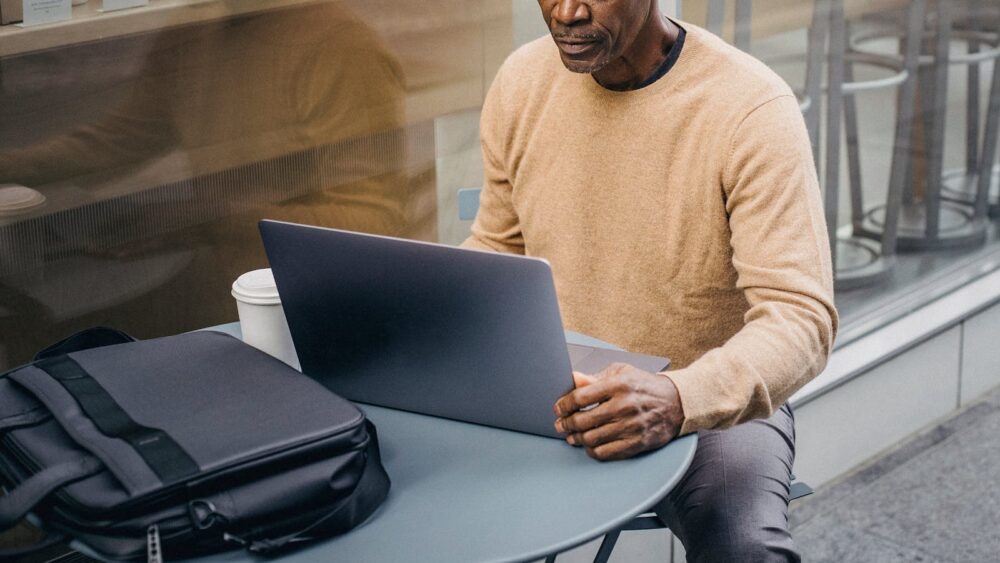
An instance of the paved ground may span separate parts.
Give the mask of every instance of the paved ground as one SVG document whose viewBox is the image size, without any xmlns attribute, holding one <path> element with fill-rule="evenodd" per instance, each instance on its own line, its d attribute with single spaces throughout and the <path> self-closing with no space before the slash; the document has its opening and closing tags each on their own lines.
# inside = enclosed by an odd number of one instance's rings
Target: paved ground
<svg viewBox="0 0 1000 563">
<path fill-rule="evenodd" d="M 1000 388 L 942 424 L 917 436 L 830 486 L 825 487 L 793 508 L 791 515 L 794 536 L 805 561 L 857 562 L 907 561 L 960 562 L 1000 562 Z"/>
</svg>

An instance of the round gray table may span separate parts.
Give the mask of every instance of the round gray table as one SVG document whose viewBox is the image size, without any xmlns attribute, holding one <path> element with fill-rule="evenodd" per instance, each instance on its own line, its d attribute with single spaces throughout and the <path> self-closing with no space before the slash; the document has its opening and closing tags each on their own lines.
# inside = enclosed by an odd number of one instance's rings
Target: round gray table
<svg viewBox="0 0 1000 563">
<path fill-rule="evenodd" d="M 361 405 L 378 430 L 383 461 L 393 485 L 386 501 L 366 523 L 340 537 L 319 542 L 285 555 L 281 560 L 301 562 L 356 561 L 391 563 L 502 561 L 527 561 L 570 549 L 620 527 L 666 495 L 685 472 L 694 454 L 697 438 L 693 434 L 674 441 L 663 448 L 629 460 L 602 463 L 589 458 L 584 451 L 559 440 L 373 406 Z M 249 557 L 244 551 L 232 551 L 197 561 L 244 561 Z M 571 343 L 611 346 L 581 335 L 566 333 Z M 214 328 L 239 335 L 238 324 Z"/>
</svg>

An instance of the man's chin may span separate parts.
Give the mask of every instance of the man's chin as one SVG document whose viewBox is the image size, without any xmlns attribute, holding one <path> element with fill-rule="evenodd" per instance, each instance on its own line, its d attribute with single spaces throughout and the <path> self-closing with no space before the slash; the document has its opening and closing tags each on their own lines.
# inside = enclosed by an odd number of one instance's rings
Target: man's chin
<svg viewBox="0 0 1000 563">
<path fill-rule="evenodd" d="M 561 59 L 566 69 L 574 73 L 589 74 L 596 72 L 605 66 L 605 62 L 600 60 L 596 61 L 592 60 L 581 60 L 573 59 L 561 54 Z"/>
</svg>

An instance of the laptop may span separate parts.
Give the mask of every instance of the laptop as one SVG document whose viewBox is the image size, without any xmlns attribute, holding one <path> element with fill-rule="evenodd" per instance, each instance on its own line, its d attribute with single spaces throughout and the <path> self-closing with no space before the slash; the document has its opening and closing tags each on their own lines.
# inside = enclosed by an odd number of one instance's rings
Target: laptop
<svg viewBox="0 0 1000 563">
<path fill-rule="evenodd" d="M 546 436 L 561 437 L 554 429 L 554 401 L 573 388 L 572 370 L 594 373 L 616 362 L 625 362 L 654 373 L 668 367 L 668 359 L 566 343 L 550 266 L 544 259 L 471 250 L 443 245 L 267 220 L 259 226 L 302 371 L 341 396 L 354 401 Z"/>
</svg>

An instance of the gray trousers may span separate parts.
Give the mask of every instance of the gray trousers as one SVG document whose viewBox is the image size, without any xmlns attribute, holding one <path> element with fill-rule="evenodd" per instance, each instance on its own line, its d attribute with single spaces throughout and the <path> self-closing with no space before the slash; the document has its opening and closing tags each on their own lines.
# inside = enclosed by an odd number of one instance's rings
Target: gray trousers
<svg viewBox="0 0 1000 563">
<path fill-rule="evenodd" d="M 795 446 L 794 417 L 786 404 L 768 419 L 751 421 L 726 430 L 699 432 L 697 449 L 690 467 L 675 489 L 653 509 L 685 546 L 688 562 L 745 562 L 801 561 L 788 529 L 788 505 L 790 482 Z"/>
</svg>

